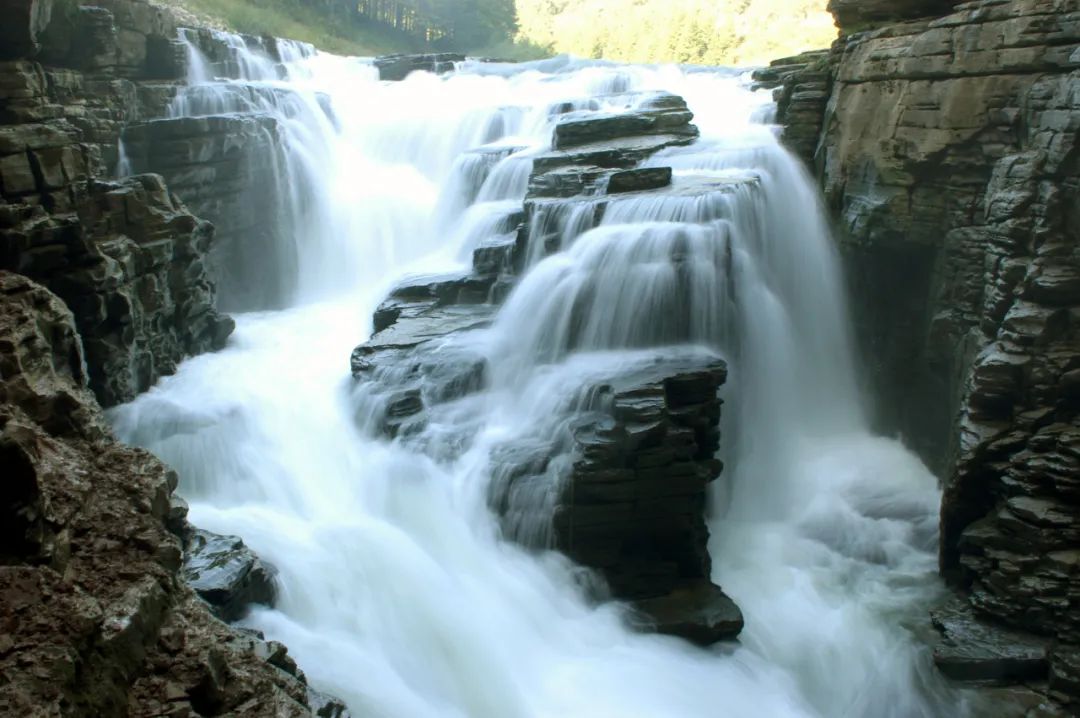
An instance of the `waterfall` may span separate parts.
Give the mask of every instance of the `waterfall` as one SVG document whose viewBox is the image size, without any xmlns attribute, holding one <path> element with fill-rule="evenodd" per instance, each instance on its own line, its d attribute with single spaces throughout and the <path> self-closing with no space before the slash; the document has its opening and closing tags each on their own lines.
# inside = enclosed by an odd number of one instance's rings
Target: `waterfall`
<svg viewBox="0 0 1080 718">
<path fill-rule="evenodd" d="M 278 606 L 254 611 L 244 623 L 287 645 L 315 686 L 346 699 L 355 715 L 426 717 L 656 716 L 853 716 L 897 718 L 962 714 L 961 700 L 942 685 L 917 634 L 936 592 L 937 481 L 901 444 L 870 434 L 862 408 L 840 272 L 823 209 L 810 180 L 765 124 L 773 105 L 737 71 L 638 67 L 561 59 L 519 66 L 466 63 L 445 78 L 418 72 L 402 83 L 380 83 L 369 61 L 292 49 L 272 62 L 264 48 L 227 36 L 221 58 L 210 58 L 187 33 L 192 84 L 172 104 L 177 119 L 251 113 L 269 118 L 275 238 L 289 249 L 259 268 L 264 281 L 292 288 L 275 303 L 284 309 L 238 314 L 236 334 L 224 352 L 193 358 L 143 397 L 109 414 L 120 438 L 153 451 L 178 470 L 193 524 L 239 536 L 281 571 Z M 715 577 L 748 615 L 741 643 L 701 649 L 677 639 L 637 633 L 628 626 L 625 606 L 591 600 L 580 566 L 541 548 L 562 468 L 557 460 L 511 503 L 521 509 L 512 543 L 489 503 L 501 480 L 495 454 L 511 440 L 557 444 L 567 431 L 566 415 L 593 407 L 589 381 L 625 366 L 682 354 L 721 357 L 729 364 L 721 455 L 728 466 L 709 507 Z M 599 214 L 589 197 L 535 207 L 522 280 L 490 323 L 450 336 L 437 352 L 447 360 L 461 352 L 483 356 L 492 370 L 483 392 L 437 407 L 416 434 L 393 442 L 375 437 L 372 398 L 348 376 L 348 353 L 370 334 L 372 313 L 391 287 L 419 273 L 458 271 L 476 248 L 512 232 L 526 195 L 533 158 L 549 150 L 559 115 L 625 110 L 627 95 L 665 90 L 686 98 L 703 136 L 690 146 L 667 149 L 644 164 L 674 169 L 672 187 L 658 194 L 610 198 Z M 222 282 L 245 273 L 258 254 L 220 256 Z"/>
</svg>

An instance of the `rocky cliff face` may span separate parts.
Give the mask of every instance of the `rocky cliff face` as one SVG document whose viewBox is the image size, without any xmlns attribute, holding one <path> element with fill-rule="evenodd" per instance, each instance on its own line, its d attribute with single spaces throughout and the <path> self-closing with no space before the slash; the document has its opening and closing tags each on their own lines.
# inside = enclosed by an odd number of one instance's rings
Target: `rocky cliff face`
<svg viewBox="0 0 1080 718">
<path fill-rule="evenodd" d="M 0 713 L 7 715 L 130 716 L 171 715 L 345 716 L 345 706 L 312 690 L 284 647 L 226 626 L 253 603 L 274 601 L 273 573 L 236 539 L 199 532 L 186 523 L 186 505 L 171 494 L 178 478 L 151 455 L 115 442 L 99 407 L 133 399 L 188 356 L 222 347 L 234 324 L 215 310 L 215 288 L 207 272 L 214 227 L 191 214 L 157 174 L 107 180 L 118 160 L 121 128 L 132 121 L 162 113 L 184 68 L 184 49 L 170 14 L 142 0 L 102 0 L 90 6 L 64 0 L 6 0 L 0 4 L 0 350 L 0 612 Z"/>
<path fill-rule="evenodd" d="M 977 617 L 1051 640 L 1036 675 L 1059 700 L 1077 699 L 1075 648 L 1080 620 L 1080 533 L 1078 387 L 1080 372 L 1080 188 L 1080 6 L 1073 0 L 985 0 L 978 2 L 847 3 L 832 3 L 844 34 L 827 59 L 811 57 L 761 78 L 785 81 L 780 97 L 797 97 L 824 67 L 830 89 L 822 112 L 789 113 L 787 133 L 818 174 L 837 222 L 851 277 L 858 329 L 881 404 L 881 426 L 901 433 L 944 477 L 941 562 L 943 571 Z"/>
<path fill-rule="evenodd" d="M 191 215 L 157 176 L 140 176 L 117 182 L 105 181 L 118 160 L 121 127 L 143 116 L 160 114 L 174 88 L 160 81 L 183 73 L 183 47 L 176 39 L 176 24 L 166 12 L 141 0 L 116 0 L 87 6 L 64 0 L 10 0 L 5 3 L 5 61 L 0 62 L 0 240 L 0 266 L 41 281 L 70 305 L 85 345 L 91 386 L 105 406 L 126 402 L 172 371 L 184 357 L 220 348 L 232 330 L 232 322 L 215 311 L 215 290 L 206 263 L 214 228 Z"/>
<path fill-rule="evenodd" d="M 147 452 L 123 447 L 114 440 L 87 385 L 86 361 L 71 312 L 56 296 L 22 276 L 0 271 L 0 459 L 5 471 L 0 493 L 0 638 L 0 713 L 7 715 L 109 716 L 206 715 L 288 716 L 343 716 L 344 707 L 309 689 L 304 678 L 281 646 L 232 629 L 217 619 L 180 577 L 185 526 L 183 505 L 170 497 L 177 477 Z"/>
</svg>

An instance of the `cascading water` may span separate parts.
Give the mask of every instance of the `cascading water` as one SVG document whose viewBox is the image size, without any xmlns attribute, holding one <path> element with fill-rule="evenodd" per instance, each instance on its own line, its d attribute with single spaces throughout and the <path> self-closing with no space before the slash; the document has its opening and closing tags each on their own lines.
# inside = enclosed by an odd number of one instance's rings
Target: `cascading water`
<svg viewBox="0 0 1080 718">
<path fill-rule="evenodd" d="M 282 128 L 278 183 L 301 196 L 280 208 L 298 264 L 277 268 L 297 284 L 288 310 L 237 316 L 238 331 L 225 351 L 192 359 L 152 391 L 111 414 L 120 437 L 155 451 L 179 471 L 193 524 L 239 536 L 281 570 L 278 608 L 253 612 L 246 623 L 287 644 L 313 683 L 347 700 L 355 714 L 398 717 L 677 716 L 953 716 L 963 707 L 936 679 L 915 633 L 935 592 L 936 480 L 897 443 L 869 435 L 858 396 L 839 274 L 821 208 L 808 179 L 762 124 L 771 106 L 732 72 L 626 67 L 561 59 L 518 68 L 469 64 L 443 78 L 421 73 L 401 83 L 379 83 L 369 63 L 300 52 L 269 76 L 215 82 L 211 63 L 191 44 L 192 86 L 179 97 L 173 112 L 197 115 L 263 110 Z M 618 604 L 591 604 L 581 590 L 580 570 L 558 554 L 531 551 L 503 540 L 489 505 L 495 448 L 514 437 L 557 438 L 551 419 L 584 401 L 574 392 L 611 368 L 646 359 L 659 351 L 721 354 L 731 367 L 724 421 L 726 471 L 714 498 L 712 523 L 715 578 L 740 604 L 749 619 L 740 644 L 703 650 L 676 639 L 634 633 Z M 555 211 L 531 238 L 530 268 L 491 326 L 449 339 L 487 356 L 493 371 L 486 391 L 442 407 L 418 436 L 396 443 L 372 438 L 346 369 L 349 352 L 370 330 L 369 316 L 395 280 L 410 272 L 451 270 L 520 211 L 533 156 L 550 146 L 553 108 L 601 111 L 626 91 L 667 90 L 684 96 L 696 114 L 702 140 L 648 161 L 676 169 L 672 190 L 650 199 L 614 199 L 603 213 Z M 524 496 L 535 534 L 547 518 L 543 496 Z M 246 57 L 240 68 L 274 67 Z"/>
</svg>

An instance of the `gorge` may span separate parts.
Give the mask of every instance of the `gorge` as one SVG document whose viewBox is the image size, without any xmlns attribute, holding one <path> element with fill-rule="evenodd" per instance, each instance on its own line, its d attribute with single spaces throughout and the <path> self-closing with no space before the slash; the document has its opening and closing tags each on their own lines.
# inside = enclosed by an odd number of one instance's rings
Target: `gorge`
<svg viewBox="0 0 1080 718">
<path fill-rule="evenodd" d="M 172 11 L 142 0 L 3 0 L 0 74 L 0 447 L 6 472 L 0 520 L 0 712 L 22 715 L 619 716 L 1068 716 L 1080 705 L 1078 570 L 1080 216 L 1080 6 L 1073 0 L 832 2 L 842 36 L 833 47 L 754 71 L 626 65 L 561 57 L 520 66 L 447 55 L 362 59 L 331 56 L 301 43 L 184 27 Z"/>
</svg>

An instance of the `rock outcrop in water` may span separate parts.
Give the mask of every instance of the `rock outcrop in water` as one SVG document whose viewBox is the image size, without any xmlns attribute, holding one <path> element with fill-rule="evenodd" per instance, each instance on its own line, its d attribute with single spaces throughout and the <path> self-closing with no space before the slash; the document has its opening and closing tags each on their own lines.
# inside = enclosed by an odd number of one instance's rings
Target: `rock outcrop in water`
<svg viewBox="0 0 1080 718">
<path fill-rule="evenodd" d="M 1037 681 L 1057 699 L 1077 706 L 1077 645 L 1080 641 L 1080 493 L 1076 487 L 1080 470 L 1080 337 L 1077 320 L 1080 303 L 1080 151 L 1080 9 L 1075 2 L 1052 0 L 985 1 L 957 3 L 833 3 L 840 24 L 849 32 L 870 24 L 880 29 L 843 36 L 827 63 L 831 95 L 825 112 L 790 113 L 788 131 L 795 147 L 815 166 L 838 222 L 856 299 L 857 324 L 882 399 L 882 425 L 901 432 L 946 479 L 941 528 L 941 569 L 966 600 L 971 621 L 989 622 L 973 634 L 992 635 L 996 624 L 1053 642 L 1044 660 L 1025 663 L 1025 679 Z M 782 95 L 799 96 L 806 69 L 789 73 Z M 950 654 L 963 631 L 952 630 Z"/>
<path fill-rule="evenodd" d="M 493 477 L 490 502 L 502 519 L 507 536 L 533 548 L 555 548 L 598 574 L 614 597 L 634 602 L 640 625 L 706 645 L 734 637 L 742 630 L 742 612 L 711 580 L 705 517 L 706 490 L 723 468 L 714 457 L 719 445 L 720 388 L 726 379 L 726 364 L 712 356 L 669 354 L 625 367 L 569 391 L 564 406 L 526 438 L 505 442 L 491 451 L 490 467 Z M 459 275 L 415 278 L 397 287 L 375 313 L 375 336 L 353 353 L 352 366 L 359 393 L 385 434 L 435 452 L 469 443 L 468 428 L 432 447 L 425 430 L 457 401 L 465 401 L 490 385 L 492 366 L 482 350 L 460 338 L 488 326 L 524 267 L 557 250 L 566 228 L 562 218 L 575 211 L 582 215 L 582 232 L 600 222 L 611 200 L 670 191 L 671 168 L 641 168 L 640 163 L 663 148 L 688 144 L 698 135 L 684 101 L 670 94 L 625 97 L 626 109 L 603 112 L 552 107 L 558 116 L 551 150 L 534 157 L 525 206 L 509 212 L 474 253 L 472 270 Z"/>
<path fill-rule="evenodd" d="M 453 53 L 399 54 L 379 56 L 374 63 L 379 72 L 380 79 L 388 81 L 401 81 L 407 78 L 412 72 L 423 71 L 441 74 L 453 71 L 458 63 L 462 62 L 466 59 L 464 55 Z"/>
<path fill-rule="evenodd" d="M 26 278 L 0 270 L 0 460 L 5 470 L 0 508 L 0 664 L 0 713 L 7 715 L 130 716 L 183 715 L 308 716 L 321 707 L 323 716 L 342 716 L 343 706 L 308 688 L 304 677 L 281 646 L 232 629 L 212 616 L 207 607 L 180 578 L 183 551 L 180 537 L 168 528 L 187 531 L 183 513 L 170 498 L 177 476 L 147 452 L 122 446 L 113 439 L 87 384 L 86 363 L 71 311 L 56 296 Z"/>
<path fill-rule="evenodd" d="M 744 626 L 740 609 L 710 581 L 712 564 L 707 548 L 709 533 L 705 524 L 707 487 L 720 476 L 722 466 L 715 457 L 719 449 L 720 401 L 717 394 L 728 376 L 724 362 L 717 360 L 672 357 L 624 372 L 606 384 L 590 386 L 587 391 L 603 409 L 580 417 L 573 426 L 570 471 L 561 481 L 553 521 L 553 547 L 600 573 L 615 596 L 635 600 L 634 605 L 658 631 L 705 645 L 736 637 Z M 543 464 L 516 468 L 504 490 L 513 494 L 516 483 L 551 480 L 537 471 Z"/>
</svg>

